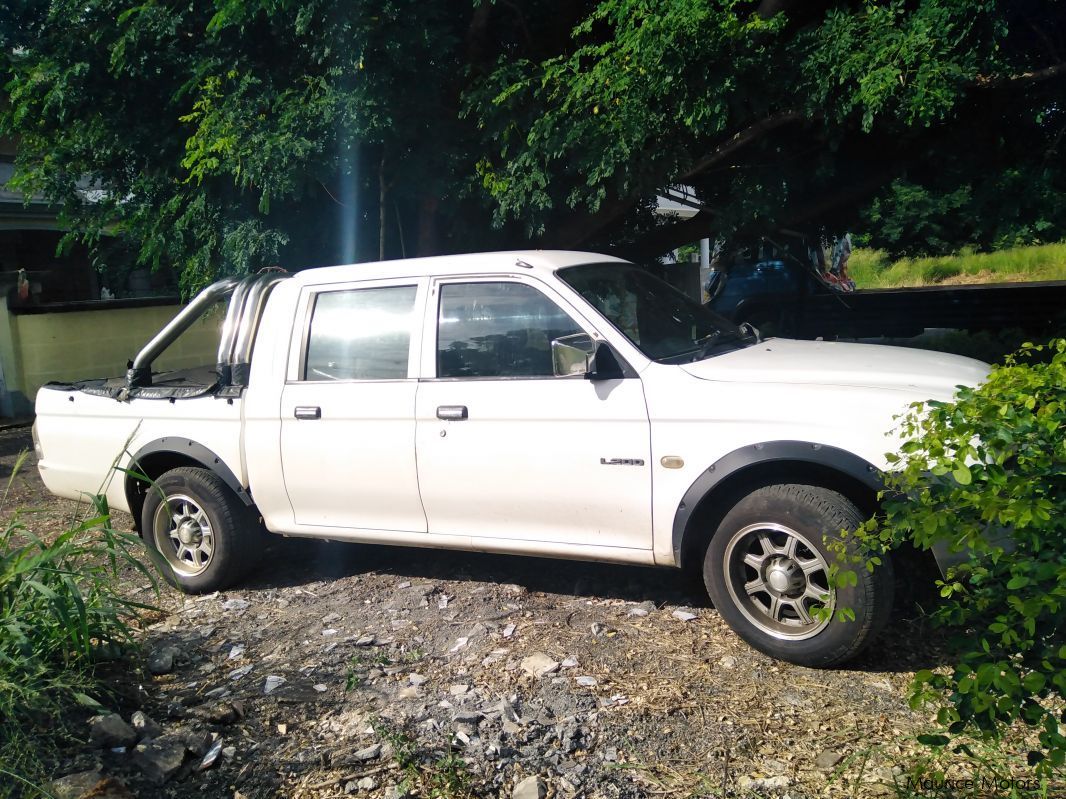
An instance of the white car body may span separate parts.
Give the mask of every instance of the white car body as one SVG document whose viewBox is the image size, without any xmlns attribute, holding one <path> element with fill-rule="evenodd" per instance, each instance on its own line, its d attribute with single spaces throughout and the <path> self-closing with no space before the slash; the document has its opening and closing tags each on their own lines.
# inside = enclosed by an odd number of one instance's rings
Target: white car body
<svg viewBox="0 0 1066 799">
<path fill-rule="evenodd" d="M 606 256 L 571 252 L 514 252 L 443 257 L 310 269 L 279 283 L 268 297 L 256 337 L 248 387 L 237 399 L 205 396 L 175 401 L 113 398 L 45 387 L 37 396 L 40 473 L 50 491 L 74 499 L 103 490 L 112 507 L 132 511 L 123 470 L 146 444 L 167 439 L 180 451 L 190 441 L 228 470 L 253 501 L 268 531 L 287 535 L 671 566 L 681 565 L 678 520 L 698 483 L 733 454 L 781 441 L 818 453 L 842 451 L 873 473 L 887 467 L 885 453 L 895 448 L 893 419 L 916 400 L 949 400 L 957 386 L 983 380 L 988 366 L 972 359 L 894 347 L 771 339 L 691 363 L 667 365 L 650 359 L 555 273 L 566 266 L 617 261 Z M 436 371 L 437 293 L 444 282 L 513 281 L 531 286 L 555 303 L 595 340 L 605 342 L 633 368 L 635 378 L 599 381 L 568 377 L 517 379 L 437 379 Z M 301 381 L 299 372 L 312 300 L 320 291 L 400 285 L 417 286 L 407 378 L 388 380 Z M 468 418 L 443 421 L 435 411 L 440 406 L 466 406 Z M 294 419 L 296 407 L 320 407 L 321 419 Z"/>
</svg>

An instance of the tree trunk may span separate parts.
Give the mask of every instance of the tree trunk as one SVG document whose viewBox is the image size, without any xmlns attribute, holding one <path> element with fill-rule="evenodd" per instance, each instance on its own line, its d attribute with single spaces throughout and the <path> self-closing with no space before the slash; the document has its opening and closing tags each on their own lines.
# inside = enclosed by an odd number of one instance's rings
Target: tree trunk
<svg viewBox="0 0 1066 799">
<path fill-rule="evenodd" d="M 435 196 L 426 195 L 421 198 L 419 206 L 417 254 L 421 256 L 435 255 L 440 253 L 440 246 L 437 225 L 437 220 L 439 208 L 439 199 Z"/>
</svg>

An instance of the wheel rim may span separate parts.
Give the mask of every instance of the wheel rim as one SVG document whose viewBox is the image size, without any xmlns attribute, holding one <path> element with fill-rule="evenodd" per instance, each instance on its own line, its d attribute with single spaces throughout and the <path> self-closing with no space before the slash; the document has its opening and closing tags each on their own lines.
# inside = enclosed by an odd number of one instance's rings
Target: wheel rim
<svg viewBox="0 0 1066 799">
<path fill-rule="evenodd" d="M 211 522 L 207 514 L 196 500 L 184 494 L 173 494 L 167 496 L 155 512 L 153 527 L 156 547 L 174 571 L 184 576 L 195 576 L 204 572 L 210 565 L 214 550 L 214 537 Z"/>
<path fill-rule="evenodd" d="M 776 638 L 792 640 L 803 640 L 818 634 L 828 625 L 835 602 L 829 587 L 828 563 L 809 539 L 789 527 L 774 523 L 764 522 L 746 526 L 732 535 L 726 546 L 723 567 L 729 594 L 736 607 L 760 630 Z M 830 612 L 821 621 L 813 616 L 812 609 L 826 606 Z"/>
</svg>

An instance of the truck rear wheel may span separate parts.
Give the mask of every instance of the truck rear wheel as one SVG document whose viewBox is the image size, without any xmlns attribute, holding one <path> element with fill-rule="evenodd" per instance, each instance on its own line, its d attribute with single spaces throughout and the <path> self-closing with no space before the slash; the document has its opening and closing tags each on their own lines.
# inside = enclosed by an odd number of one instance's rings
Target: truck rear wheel
<svg viewBox="0 0 1066 799">
<path fill-rule="evenodd" d="M 724 517 L 707 548 L 703 569 L 706 590 L 725 621 L 749 644 L 770 656 L 804 666 L 829 667 L 851 658 L 880 631 L 890 616 L 894 576 L 886 555 L 882 565 L 871 573 L 859 564 L 852 566 L 858 584 L 830 592 L 829 570 L 836 557 L 825 545 L 824 537 L 834 538 L 839 531 L 855 529 L 864 519 L 855 505 L 838 492 L 807 485 L 781 484 L 759 488 L 741 499 Z M 815 607 L 850 608 L 855 614 L 853 622 L 818 617 Z"/>
<path fill-rule="evenodd" d="M 205 468 L 180 467 L 165 472 L 148 491 L 142 510 L 142 530 L 146 544 L 161 555 L 161 571 L 168 582 L 186 592 L 201 593 L 224 589 L 234 583 L 254 565 L 259 549 L 255 544 L 257 524 L 249 509 L 233 493 L 221 478 Z"/>
</svg>

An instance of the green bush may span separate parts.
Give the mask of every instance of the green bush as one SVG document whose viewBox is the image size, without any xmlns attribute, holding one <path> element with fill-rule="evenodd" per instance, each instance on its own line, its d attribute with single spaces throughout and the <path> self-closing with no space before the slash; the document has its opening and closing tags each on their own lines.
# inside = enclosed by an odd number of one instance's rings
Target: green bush
<svg viewBox="0 0 1066 799">
<path fill-rule="evenodd" d="M 939 701 L 938 719 L 948 733 L 974 732 L 994 738 L 1017 719 L 1032 726 L 1040 743 L 1029 755 L 1029 762 L 1048 774 L 1066 761 L 1063 702 L 1066 697 L 1066 340 L 1059 338 L 1045 347 L 1029 345 L 994 369 L 983 386 L 960 389 L 951 403 L 916 403 L 900 423 L 904 444 L 895 461 L 881 515 L 867 523 L 857 534 L 873 552 L 866 567 L 874 568 L 877 552 L 910 542 L 925 550 L 942 541 L 964 558 L 939 584 L 943 603 L 932 613 L 934 621 L 951 631 L 958 649 L 950 670 L 919 671 L 912 682 L 912 705 Z M 947 743 L 948 737 L 932 736 L 927 742 Z"/>
<path fill-rule="evenodd" d="M 133 645 L 133 621 L 146 606 L 123 597 L 118 590 L 123 568 L 130 565 L 155 583 L 154 575 L 138 559 L 144 548 L 138 537 L 111 529 L 108 506 L 100 497 L 91 504 L 91 518 L 75 522 L 51 540 L 34 535 L 23 522 L 29 514 L 17 513 L 0 532 L 0 765 L 0 784 L 36 777 L 42 748 L 46 749 L 61 725 L 54 718 L 73 706 L 96 704 L 90 694 L 101 688 L 93 675 L 100 661 L 114 659 Z"/>
</svg>

